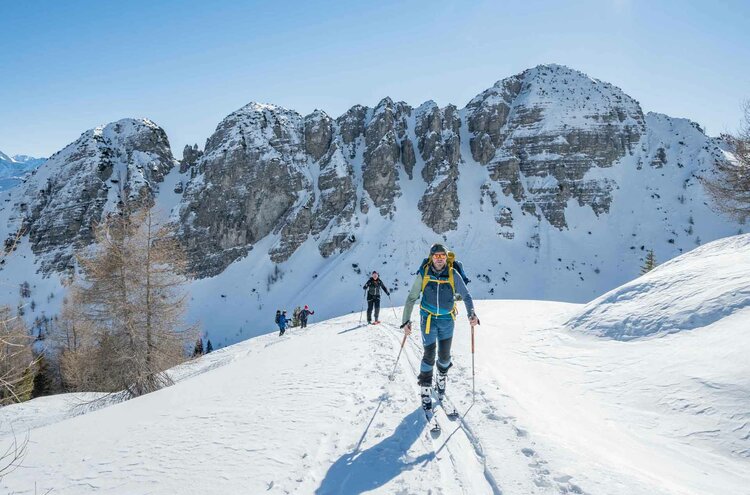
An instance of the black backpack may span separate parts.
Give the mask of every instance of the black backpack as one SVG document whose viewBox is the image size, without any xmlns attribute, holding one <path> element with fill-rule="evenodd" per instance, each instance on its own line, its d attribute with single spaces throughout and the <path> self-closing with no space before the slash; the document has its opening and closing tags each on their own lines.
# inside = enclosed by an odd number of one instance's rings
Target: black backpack
<svg viewBox="0 0 750 495">
<path fill-rule="evenodd" d="M 279 324 L 280 320 L 281 313 L 277 312 L 276 316 L 275 317 L 275 323 L 278 324 Z"/>
</svg>

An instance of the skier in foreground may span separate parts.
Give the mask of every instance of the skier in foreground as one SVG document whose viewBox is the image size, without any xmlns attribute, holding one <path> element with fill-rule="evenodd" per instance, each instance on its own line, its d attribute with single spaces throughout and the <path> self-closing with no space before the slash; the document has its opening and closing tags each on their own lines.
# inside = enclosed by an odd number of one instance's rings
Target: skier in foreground
<svg viewBox="0 0 750 495">
<path fill-rule="evenodd" d="M 475 326 L 480 324 L 474 310 L 473 301 L 459 272 L 448 261 L 447 256 L 448 250 L 441 244 L 433 244 L 427 263 L 420 268 L 405 303 L 401 327 L 407 337 L 411 332 L 411 315 L 414 304 L 421 296 L 420 311 L 420 327 L 424 352 L 418 377 L 422 406 L 429 420 L 432 414 L 432 388 L 433 370 L 436 360 L 436 349 L 438 375 L 436 381 L 439 400 L 444 400 L 448 370 L 452 365 L 450 352 L 454 328 L 455 310 L 455 297 L 458 292 L 465 304 L 470 325 Z"/>
<path fill-rule="evenodd" d="M 373 271 L 371 276 L 363 287 L 367 292 L 367 301 L 368 305 L 367 310 L 367 323 L 369 324 L 373 323 L 372 319 L 373 307 L 374 309 L 374 324 L 379 324 L 380 296 L 380 289 L 382 288 L 385 293 L 390 296 L 388 289 L 379 277 L 378 271 Z"/>
</svg>

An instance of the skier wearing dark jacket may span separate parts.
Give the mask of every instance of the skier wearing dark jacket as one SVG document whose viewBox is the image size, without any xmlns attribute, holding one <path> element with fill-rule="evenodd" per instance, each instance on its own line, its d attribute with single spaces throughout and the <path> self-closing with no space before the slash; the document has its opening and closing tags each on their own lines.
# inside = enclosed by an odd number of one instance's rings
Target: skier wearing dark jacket
<svg viewBox="0 0 750 495">
<path fill-rule="evenodd" d="M 406 301 L 402 318 L 402 327 L 407 336 L 411 333 L 411 314 L 414 305 L 421 295 L 420 312 L 420 327 L 424 352 L 418 379 L 423 407 L 427 413 L 431 413 L 432 405 L 431 397 L 433 374 L 433 369 L 437 361 L 438 376 L 436 382 L 439 396 L 444 395 L 447 381 L 447 373 L 452 364 L 450 354 L 454 327 L 456 295 L 460 295 L 466 307 L 469 322 L 472 327 L 478 325 L 479 321 L 474 311 L 473 300 L 465 285 L 464 280 L 457 269 L 448 263 L 448 251 L 442 244 L 435 244 L 431 247 L 428 261 L 418 271 Z"/>
<path fill-rule="evenodd" d="M 306 328 L 307 324 L 308 316 L 314 314 L 314 311 L 310 310 L 308 306 L 306 305 L 305 305 L 303 310 L 300 311 L 299 316 L 301 327 L 302 328 Z"/>
<path fill-rule="evenodd" d="M 382 289 L 388 296 L 390 295 L 388 289 L 379 277 L 378 271 L 373 271 L 371 276 L 363 287 L 367 291 L 366 294 L 368 304 L 367 311 L 367 323 L 372 324 L 372 314 L 374 308 L 374 323 L 379 323 L 378 319 L 380 306 L 380 290 Z"/>
</svg>

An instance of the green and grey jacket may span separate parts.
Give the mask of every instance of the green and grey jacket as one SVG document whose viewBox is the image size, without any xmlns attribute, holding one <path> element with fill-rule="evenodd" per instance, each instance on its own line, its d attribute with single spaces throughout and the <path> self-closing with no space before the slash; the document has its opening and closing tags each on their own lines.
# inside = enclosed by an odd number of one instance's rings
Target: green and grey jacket
<svg viewBox="0 0 750 495">
<path fill-rule="evenodd" d="M 426 268 L 429 279 L 423 290 L 425 266 L 421 268 L 417 273 L 407 298 L 402 317 L 402 325 L 410 320 L 413 307 L 421 295 L 420 312 L 422 316 L 428 316 L 432 318 L 454 318 L 455 294 L 449 283 L 449 276 L 447 264 L 440 272 L 436 272 L 431 263 Z M 474 309 L 473 300 L 460 274 L 456 269 L 452 267 L 455 292 L 460 294 L 465 304 L 468 318 L 474 315 Z"/>
</svg>

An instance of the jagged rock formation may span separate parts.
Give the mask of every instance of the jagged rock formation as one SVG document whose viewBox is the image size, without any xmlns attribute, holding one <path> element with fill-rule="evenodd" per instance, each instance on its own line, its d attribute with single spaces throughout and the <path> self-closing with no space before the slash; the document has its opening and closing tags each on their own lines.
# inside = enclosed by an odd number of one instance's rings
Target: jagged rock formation
<svg viewBox="0 0 750 495">
<path fill-rule="evenodd" d="M 192 146 L 186 145 L 183 150 L 183 157 L 180 163 L 180 167 L 179 169 L 180 173 L 184 173 L 189 170 L 193 170 L 191 173 L 191 178 L 195 176 L 194 172 L 194 168 L 198 160 L 203 156 L 203 152 L 199 149 L 197 143 Z"/>
<path fill-rule="evenodd" d="M 607 212 L 611 202 L 611 184 L 605 181 L 585 181 L 583 176 L 594 167 L 608 168 L 627 154 L 632 154 L 645 130 L 644 116 L 637 102 L 610 84 L 592 79 L 579 72 L 561 66 L 539 66 L 502 81 L 470 101 L 465 110 L 471 138 L 470 145 L 473 159 L 487 167 L 491 178 L 500 184 L 504 194 L 522 205 L 523 209 L 537 216 L 543 215 L 552 225 L 561 229 L 566 227 L 565 207 L 570 199 L 591 207 L 596 214 Z"/>
<path fill-rule="evenodd" d="M 440 235 L 457 229 L 462 214 L 458 187 L 463 167 L 481 165 L 487 170 L 487 181 L 475 194 L 492 195 L 493 214 L 505 238 L 513 238 L 514 204 L 520 214 L 542 219 L 559 229 L 567 229 L 566 208 L 570 199 L 600 215 L 610 209 L 612 180 L 585 178 L 592 168 L 606 168 L 634 152 L 647 127 L 639 104 L 615 87 L 562 66 L 540 66 L 501 81 L 471 100 L 462 111 L 451 104 L 442 109 L 430 101 L 415 109 L 386 97 L 373 108 L 357 105 L 335 120 L 319 110 L 306 117 L 272 105 L 251 104 L 224 119 L 206 145 L 206 154 L 197 162 L 198 175 L 186 190 L 181 216 L 200 276 L 217 274 L 270 232 L 280 236 L 270 253 L 274 263 L 288 259 L 308 238 L 315 238 L 323 257 L 349 247 L 358 216 L 371 214 L 371 207 L 385 218 L 394 219 L 405 181 L 423 181 L 423 192 L 417 203 L 422 222 Z"/>
<path fill-rule="evenodd" d="M 93 228 L 106 212 L 114 210 L 119 202 L 126 200 L 150 203 L 157 185 L 175 164 L 166 134 L 159 126 L 148 120 L 124 119 L 113 123 L 87 131 L 77 140 L 49 158 L 43 166 L 34 173 L 24 186 L 14 189 L 11 195 L 17 214 L 8 218 L 8 234 L 12 237 L 19 229 L 28 235 L 32 250 L 41 260 L 41 269 L 46 272 L 70 268 L 73 249 L 89 243 L 93 240 Z"/>
<path fill-rule="evenodd" d="M 442 111 L 433 101 L 422 105 L 417 111 L 415 131 L 418 138 L 418 148 L 425 165 L 422 171 L 422 176 L 429 186 L 417 206 L 422 213 L 422 221 L 439 234 L 456 228 L 460 212 L 457 185 L 461 160 L 460 135 L 461 119 L 455 106 L 449 105 Z"/>
<path fill-rule="evenodd" d="M 451 104 L 441 108 L 431 100 L 415 108 L 385 97 L 373 108 L 356 105 L 335 120 L 320 109 L 307 116 L 272 105 L 252 103 L 225 117 L 201 151 L 197 145 L 187 147 L 169 189 L 181 199 L 172 212 L 190 255 L 195 277 L 216 276 L 264 242 L 260 255 L 282 264 L 308 244 L 324 258 L 343 254 L 367 237 L 368 225 L 409 224 L 402 232 L 424 228 L 436 237 L 470 239 L 473 226 L 479 224 L 498 246 L 521 246 L 539 251 L 549 243 L 549 229 L 565 234 L 583 224 L 571 219 L 571 211 L 594 219 L 610 214 L 621 179 L 644 170 L 670 170 L 690 164 L 680 205 L 697 193 L 695 175 L 715 160 L 724 159 L 717 145 L 695 125 L 655 114 L 644 115 L 638 103 L 616 87 L 566 67 L 545 64 L 500 81 L 471 100 L 462 110 Z M 88 133 L 54 157 L 42 168 L 14 210 L 26 227 L 35 253 L 46 253 L 90 242 L 92 224 L 117 202 L 117 190 L 149 198 L 173 163 L 164 131 L 147 121 L 125 120 Z M 70 259 L 69 251 L 45 259 L 43 270 L 64 269 Z M 629 167 L 615 174 L 606 172 L 614 167 Z M 658 191 L 642 193 L 658 200 Z M 590 222 L 585 235 L 593 235 Z"/>
</svg>

